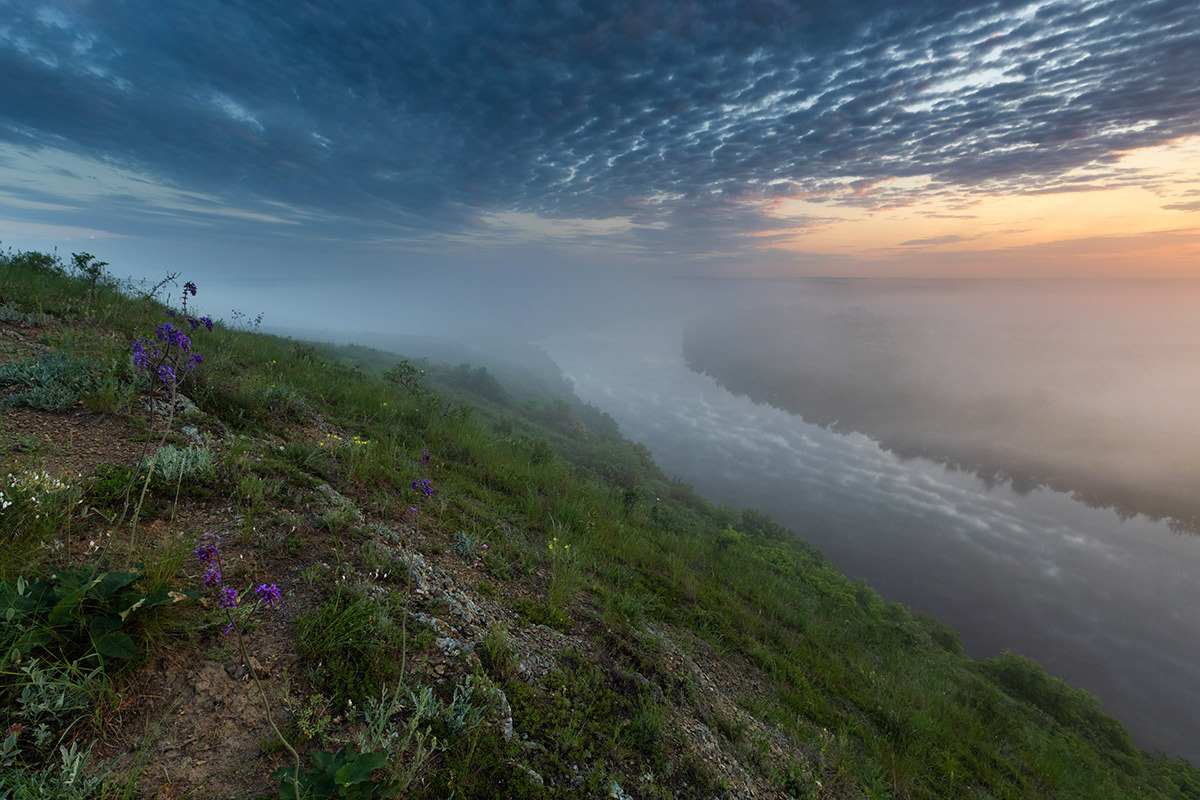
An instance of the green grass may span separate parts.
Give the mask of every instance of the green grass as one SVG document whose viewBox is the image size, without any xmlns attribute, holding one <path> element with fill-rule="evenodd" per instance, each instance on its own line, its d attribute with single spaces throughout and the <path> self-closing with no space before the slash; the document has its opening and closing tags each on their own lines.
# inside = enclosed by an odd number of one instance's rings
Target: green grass
<svg viewBox="0 0 1200 800">
<path fill-rule="evenodd" d="M 392 656 L 400 650 L 402 630 L 386 609 L 345 584 L 336 584 L 316 609 L 295 619 L 297 638 L 297 652 L 307 664 L 315 682 L 328 692 L 334 704 L 344 706 L 347 701 L 358 702 L 377 693 L 380 687 L 396 677 L 399 668 Z"/>
<path fill-rule="evenodd" d="M 1094 698 L 1046 674 L 1036 663 L 1008 653 L 980 664 L 964 655 L 956 632 L 841 576 L 816 549 L 759 512 L 710 505 L 657 469 L 645 448 L 622 439 L 610 416 L 552 388 L 524 402 L 483 369 L 429 364 L 384 377 L 402 357 L 364 348 L 314 346 L 218 324 L 194 337 L 205 364 L 180 386 L 205 415 L 206 431 L 221 441 L 205 468 L 193 470 L 181 441 L 172 444 L 173 481 L 151 482 L 146 515 L 214 496 L 228 497 L 243 521 L 246 543 L 305 560 L 296 572 L 315 597 L 293 621 L 306 686 L 297 703 L 318 692 L 336 708 L 352 699 L 358 705 L 399 680 L 405 657 L 430 652 L 435 635 L 405 622 L 408 607 L 407 567 L 382 545 L 378 525 L 400 530 L 417 504 L 427 549 L 470 564 L 479 593 L 494 603 L 511 596 L 511 631 L 495 627 L 475 648 L 482 671 L 505 694 L 525 746 L 503 740 L 492 725 L 460 725 L 476 704 L 494 702 L 449 684 L 439 687 L 427 718 L 405 699 L 380 717 L 379 730 L 404 734 L 407 754 L 420 753 L 420 771 L 405 778 L 413 797 L 603 796 L 614 780 L 635 797 L 724 796 L 713 771 L 694 759 L 669 713 L 703 718 L 740 762 L 787 796 L 866 798 L 1200 798 L 1200 774 L 1187 763 L 1143 754 Z M 0 255 L 0 292 L 6 314 L 44 336 L 55 330 L 54 349 L 97 370 L 80 389 L 62 369 L 41 384 L 73 410 L 140 415 L 123 349 L 162 309 L 152 301 L 70 276 L 39 254 Z M 84 508 L 118 513 L 133 467 L 113 464 L 31 513 L 25 494 L 0 516 L 6 546 L 0 561 L 0 578 L 46 574 L 48 544 L 72 536 Z M 674 652 L 712 653 L 756 678 L 757 690 L 735 695 L 744 717 L 717 716 Z M 519 671 L 518 633 L 534 623 L 565 631 L 581 646 L 544 654 L 557 666 L 538 681 Z M 162 558 L 155 580 L 179 570 L 179 551 Z M 340 508 L 315 493 L 328 483 L 351 504 Z M 420 476 L 433 482 L 434 496 L 419 496 L 409 484 Z M 9 452 L 36 460 L 39 451 L 14 441 Z M 771 748 L 784 739 L 793 745 L 786 759 Z M 9 394 L 35 386 L 13 377 Z"/>
</svg>

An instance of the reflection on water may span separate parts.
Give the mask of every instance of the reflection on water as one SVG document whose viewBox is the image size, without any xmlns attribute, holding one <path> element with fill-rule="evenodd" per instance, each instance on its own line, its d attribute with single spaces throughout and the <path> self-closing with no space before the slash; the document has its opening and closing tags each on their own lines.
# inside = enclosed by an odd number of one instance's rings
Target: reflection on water
<svg viewBox="0 0 1200 800">
<path fill-rule="evenodd" d="M 739 282 L 728 301 L 694 321 L 685 329 L 683 352 L 690 367 L 713 377 L 727 389 L 799 414 L 809 422 L 864 433 L 898 454 L 926 456 L 1026 490 L 1045 484 L 1129 516 L 1140 513 L 1167 519 L 1180 530 L 1200 530 L 1200 325 L 1200 283 L 1193 281 L 841 281 Z"/>
<path fill-rule="evenodd" d="M 866 580 L 886 597 L 940 618 L 960 629 L 968 653 L 982 658 L 1007 648 L 1036 658 L 1051 672 L 1098 695 L 1105 710 L 1125 722 L 1141 747 L 1200 760 L 1200 671 L 1194 661 L 1194 643 L 1200 640 L 1200 537 L 1173 533 L 1163 524 L 1085 506 L 1056 491 L 1036 490 L 1023 495 L 922 459 L 902 460 L 865 436 L 832 432 L 780 410 L 728 393 L 709 378 L 689 371 L 680 356 L 681 327 L 668 321 L 638 326 L 629 323 L 595 334 L 560 334 L 542 344 L 576 386 L 578 395 L 614 416 L 626 436 L 647 445 L 666 474 L 680 477 L 711 501 L 761 509 L 814 543 L 847 575 Z"/>
</svg>

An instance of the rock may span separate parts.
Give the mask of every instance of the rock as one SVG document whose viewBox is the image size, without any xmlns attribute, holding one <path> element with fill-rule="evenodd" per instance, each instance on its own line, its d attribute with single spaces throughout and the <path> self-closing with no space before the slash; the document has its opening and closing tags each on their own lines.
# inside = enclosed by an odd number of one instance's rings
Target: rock
<svg viewBox="0 0 1200 800">
<path fill-rule="evenodd" d="M 544 787 L 544 780 L 540 774 L 524 764 L 514 762 L 510 765 L 523 772 L 530 781 L 530 782 L 539 787 Z"/>
<path fill-rule="evenodd" d="M 499 731 L 506 742 L 511 741 L 514 735 L 514 729 L 511 706 L 504 691 L 497 686 L 495 689 L 494 700 L 499 717 L 498 724 Z"/>
<path fill-rule="evenodd" d="M 251 655 L 249 658 L 249 667 L 259 679 L 266 679 L 270 677 L 269 669 L 262 664 L 261 664 L 255 656 Z"/>
<path fill-rule="evenodd" d="M 356 523 L 362 525 L 365 521 L 365 517 L 355 504 L 327 483 L 324 483 L 316 487 L 316 491 L 324 496 L 331 506 L 349 512 L 354 516 Z"/>
<path fill-rule="evenodd" d="M 182 417 L 203 416 L 197 405 L 185 395 L 177 392 L 174 401 L 174 417 Z M 172 416 L 172 404 L 168 398 L 162 398 L 151 402 L 148 398 L 144 404 L 145 409 L 164 418 Z"/>
</svg>

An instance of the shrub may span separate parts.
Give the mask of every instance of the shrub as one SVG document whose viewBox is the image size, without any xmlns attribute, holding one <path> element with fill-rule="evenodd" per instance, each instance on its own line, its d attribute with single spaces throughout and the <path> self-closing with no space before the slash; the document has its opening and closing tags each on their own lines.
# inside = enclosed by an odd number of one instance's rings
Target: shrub
<svg viewBox="0 0 1200 800">
<path fill-rule="evenodd" d="M 1137 755 L 1128 732 L 1118 721 L 1104 714 L 1097 699 L 1087 691 L 1073 689 L 1062 680 L 1046 673 L 1040 664 L 1032 659 L 1006 651 L 983 662 L 980 666 L 984 673 L 1003 688 L 1012 697 L 1032 703 L 1063 725 L 1126 756 Z"/>
<path fill-rule="evenodd" d="M 10 249 L 7 253 L 0 253 L 0 263 L 15 271 L 22 270 L 29 272 L 44 274 L 63 274 L 64 266 L 60 258 L 55 254 L 32 251 L 23 251 L 14 252 Z"/>
</svg>

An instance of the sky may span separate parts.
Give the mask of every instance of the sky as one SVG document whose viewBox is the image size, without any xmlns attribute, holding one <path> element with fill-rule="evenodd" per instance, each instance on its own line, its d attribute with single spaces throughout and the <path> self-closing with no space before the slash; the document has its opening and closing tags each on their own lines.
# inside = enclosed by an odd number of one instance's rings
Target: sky
<svg viewBox="0 0 1200 800">
<path fill-rule="evenodd" d="M 1195 0 L 1051 0 L 1045 2 L 894 0 L 715 0 L 711 2 L 428 2 L 374 1 L 122 2 L 0 0 L 0 244 L 23 249 L 85 249 L 136 273 L 180 266 L 234 282 L 251 300 L 301 303 L 300 286 L 403 289 L 456 270 L 491 275 L 615 274 L 816 276 L 1188 276 L 1200 271 L 1200 19 Z"/>
</svg>

